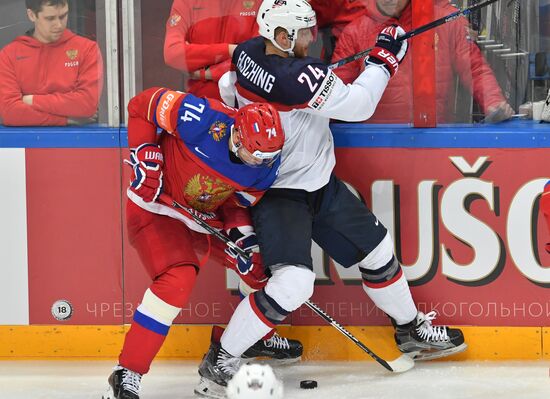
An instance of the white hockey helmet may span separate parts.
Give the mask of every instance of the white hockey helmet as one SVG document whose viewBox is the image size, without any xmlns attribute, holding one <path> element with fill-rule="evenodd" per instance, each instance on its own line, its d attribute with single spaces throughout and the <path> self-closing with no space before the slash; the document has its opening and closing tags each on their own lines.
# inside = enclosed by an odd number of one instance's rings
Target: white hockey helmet
<svg viewBox="0 0 550 399">
<path fill-rule="evenodd" d="M 277 379 L 272 369 L 269 365 L 253 364 L 244 364 L 228 383 L 226 392 L 228 399 L 283 399 L 283 386 L 281 381 Z"/>
<path fill-rule="evenodd" d="M 316 15 L 310 4 L 305 0 L 264 0 L 259 9 L 257 17 L 257 21 L 260 35 L 272 42 L 274 46 L 281 50 L 289 53 L 293 56 L 293 50 L 296 42 L 298 31 L 305 28 L 311 28 L 316 26 Z M 288 32 L 291 43 L 290 49 L 282 49 L 275 39 L 275 30 L 279 27 L 283 28 Z"/>
</svg>

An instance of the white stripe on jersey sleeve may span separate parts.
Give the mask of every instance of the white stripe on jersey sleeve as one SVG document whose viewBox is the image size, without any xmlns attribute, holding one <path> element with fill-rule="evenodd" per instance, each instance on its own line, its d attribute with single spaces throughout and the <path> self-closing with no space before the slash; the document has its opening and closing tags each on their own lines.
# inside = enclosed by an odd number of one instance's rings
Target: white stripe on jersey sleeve
<svg viewBox="0 0 550 399">
<path fill-rule="evenodd" d="M 221 77 L 218 83 L 219 90 L 221 97 L 225 104 L 232 107 L 236 107 L 236 88 L 235 86 L 237 79 L 236 73 L 233 71 L 228 71 Z"/>
</svg>

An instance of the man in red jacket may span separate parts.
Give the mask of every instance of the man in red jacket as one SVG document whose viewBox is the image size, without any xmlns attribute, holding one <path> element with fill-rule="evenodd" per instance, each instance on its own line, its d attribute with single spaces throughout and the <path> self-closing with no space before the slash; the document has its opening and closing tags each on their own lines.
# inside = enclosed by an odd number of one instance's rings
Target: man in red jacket
<svg viewBox="0 0 550 399">
<path fill-rule="evenodd" d="M 229 68 L 233 51 L 236 45 L 257 35 L 259 30 L 256 21 L 256 16 L 261 0 L 230 1 L 224 0 L 174 0 L 166 27 L 166 32 L 164 46 L 164 57 L 166 65 L 190 74 L 186 91 L 199 96 L 221 99 L 218 88 L 218 80 Z"/>
<path fill-rule="evenodd" d="M 66 29 L 68 14 L 68 0 L 26 0 L 28 18 L 34 23 L 34 28 L 25 35 L 18 37 L 0 51 L 0 117 L 5 125 L 18 126 L 41 125 L 60 126 L 94 122 L 97 118 L 97 110 L 103 84 L 103 63 L 99 48 L 95 42 L 77 35 Z"/>
<path fill-rule="evenodd" d="M 462 84 L 469 89 L 475 100 L 479 104 L 486 115 L 491 115 L 494 122 L 510 118 L 514 112 L 505 99 L 490 67 L 486 62 L 477 45 L 468 38 L 468 22 L 464 17 L 434 29 L 436 56 L 436 102 L 438 123 L 451 122 L 455 119 L 450 104 L 454 104 L 455 84 L 455 75 L 459 76 Z M 333 62 L 357 53 L 369 47 L 382 27 L 393 24 L 399 24 L 407 31 L 412 29 L 410 0 L 365 0 L 367 7 L 367 13 L 349 24 L 339 37 L 333 57 Z M 373 116 L 369 119 L 368 123 L 410 123 L 412 119 L 413 94 L 412 89 L 412 57 L 407 57 L 400 67 L 401 71 L 389 84 Z M 335 70 L 336 74 L 346 83 L 353 82 L 365 66 L 360 60 L 345 65 Z M 434 18 L 439 19 L 457 10 L 446 1 L 435 0 Z M 414 52 L 414 43 L 411 48 Z"/>
</svg>

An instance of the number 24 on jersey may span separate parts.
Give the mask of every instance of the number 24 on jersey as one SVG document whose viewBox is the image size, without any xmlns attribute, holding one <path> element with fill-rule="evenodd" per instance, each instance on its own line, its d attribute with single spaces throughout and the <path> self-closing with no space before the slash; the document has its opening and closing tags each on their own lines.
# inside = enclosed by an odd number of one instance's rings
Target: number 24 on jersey
<svg viewBox="0 0 550 399">
<path fill-rule="evenodd" d="M 307 83 L 309 88 L 312 93 L 315 93 L 319 85 L 319 80 L 325 77 L 325 73 L 321 69 L 317 67 L 313 67 L 312 65 L 308 65 L 308 69 L 311 74 L 303 72 L 298 76 L 297 80 L 302 84 Z"/>
</svg>

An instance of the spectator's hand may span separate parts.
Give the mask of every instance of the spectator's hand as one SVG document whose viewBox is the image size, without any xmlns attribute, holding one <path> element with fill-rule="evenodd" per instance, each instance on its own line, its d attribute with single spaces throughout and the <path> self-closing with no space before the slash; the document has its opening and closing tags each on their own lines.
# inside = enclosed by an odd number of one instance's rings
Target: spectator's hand
<svg viewBox="0 0 550 399">
<path fill-rule="evenodd" d="M 33 95 L 23 95 L 22 100 L 25 104 L 32 106 L 33 102 Z"/>
<path fill-rule="evenodd" d="M 231 62 L 230 58 L 219 63 L 211 65 L 205 67 L 195 71 L 190 74 L 191 79 L 207 81 L 213 81 L 218 82 L 225 73 L 230 70 Z"/>
<path fill-rule="evenodd" d="M 228 49 L 230 58 L 231 56 L 232 58 L 235 48 L 236 50 L 237 45 L 235 44 L 229 44 Z"/>
<path fill-rule="evenodd" d="M 514 111 L 509 104 L 505 101 L 498 104 L 488 107 L 485 119 L 484 120 L 485 123 L 496 123 L 504 121 L 510 119 L 514 113 Z"/>
<path fill-rule="evenodd" d="M 210 66 L 206 66 L 206 67 L 200 69 L 192 72 L 190 75 L 190 78 L 196 80 L 212 80 L 212 75 L 210 70 Z"/>
<path fill-rule="evenodd" d="M 471 42 L 476 42 L 478 39 L 479 34 L 476 30 L 471 28 L 470 26 L 465 26 L 466 34 L 467 39 L 473 41 Z"/>
<path fill-rule="evenodd" d="M 365 59 L 366 66 L 373 65 L 382 67 L 388 72 L 390 77 L 391 77 L 398 71 L 399 63 L 401 63 L 407 52 L 408 48 L 408 44 L 407 40 L 397 40 L 398 37 L 404 35 L 405 31 L 400 26 L 392 25 L 385 28 L 378 34 L 375 46 L 373 49 Z"/>
<path fill-rule="evenodd" d="M 67 125 L 71 126 L 75 126 L 89 124 L 97 123 L 98 119 L 98 113 L 96 112 L 95 114 L 89 117 L 77 118 L 68 118 L 67 121 Z"/>
<path fill-rule="evenodd" d="M 163 183 L 163 155 L 160 148 L 157 144 L 145 143 L 136 148 L 130 150 L 130 161 L 124 161 L 133 167 L 134 175 L 133 181 L 131 182 L 130 189 L 139 196 L 146 202 L 153 202 L 159 197 L 162 191 Z"/>
</svg>

